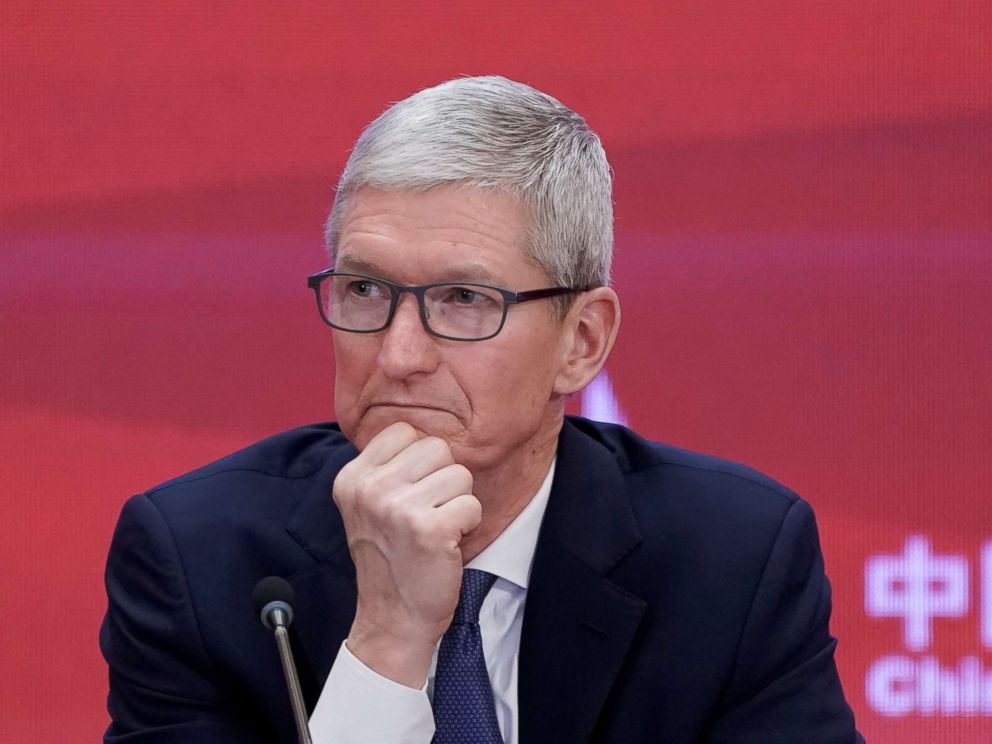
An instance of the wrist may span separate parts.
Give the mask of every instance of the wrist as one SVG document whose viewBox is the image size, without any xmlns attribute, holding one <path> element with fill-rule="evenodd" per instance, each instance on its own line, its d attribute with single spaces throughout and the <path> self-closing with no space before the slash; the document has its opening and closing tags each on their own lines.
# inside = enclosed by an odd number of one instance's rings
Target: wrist
<svg viewBox="0 0 992 744">
<path fill-rule="evenodd" d="M 399 633 L 390 627 L 356 618 L 346 640 L 346 645 L 350 653 L 367 667 L 378 674 L 402 685 L 416 689 L 423 688 L 438 639 L 427 633 Z"/>
</svg>

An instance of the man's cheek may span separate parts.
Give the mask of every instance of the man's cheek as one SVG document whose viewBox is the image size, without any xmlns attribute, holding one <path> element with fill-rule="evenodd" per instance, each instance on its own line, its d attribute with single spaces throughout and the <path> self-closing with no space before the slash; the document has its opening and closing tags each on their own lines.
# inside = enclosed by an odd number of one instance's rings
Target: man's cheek
<svg viewBox="0 0 992 744">
<path fill-rule="evenodd" d="M 361 429 L 361 417 L 357 405 L 357 400 L 355 396 L 350 394 L 346 387 L 339 382 L 335 385 L 334 406 L 335 418 L 341 430 L 349 440 L 361 450 L 372 436 L 365 436 Z"/>
</svg>

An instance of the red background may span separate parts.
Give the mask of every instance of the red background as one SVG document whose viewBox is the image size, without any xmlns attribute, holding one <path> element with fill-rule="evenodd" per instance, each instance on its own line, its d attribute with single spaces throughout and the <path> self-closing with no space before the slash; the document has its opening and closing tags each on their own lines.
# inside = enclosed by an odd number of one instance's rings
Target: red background
<svg viewBox="0 0 992 744">
<path fill-rule="evenodd" d="M 93 741 L 105 726 L 106 675 L 95 641 L 103 608 L 102 565 L 117 512 L 128 495 L 280 429 L 332 417 L 332 350 L 303 279 L 325 265 L 319 236 L 334 182 L 356 133 L 391 101 L 457 74 L 500 73 L 546 90 L 584 114 L 601 135 L 615 169 L 617 217 L 616 285 L 624 302 L 624 330 L 608 369 L 621 406 L 634 427 L 652 437 L 746 461 L 798 489 L 816 508 L 835 594 L 834 628 L 845 687 L 869 742 L 980 742 L 992 736 L 991 718 L 881 718 L 866 704 L 863 676 L 875 658 L 903 651 L 900 622 L 867 618 L 863 605 L 863 567 L 870 553 L 899 552 L 908 534 L 927 534 L 937 551 L 966 554 L 977 572 L 977 547 L 992 534 L 992 77 L 992 8 L 983 2 L 636 2 L 579 6 L 572 2 L 467 4 L 199 3 L 177 0 L 151 10 L 133 2 L 50 5 L 7 1 L 0 10 L 0 344 L 0 498 L 3 504 L 0 579 L 7 626 L 0 638 L 2 741 Z M 964 653 L 992 659 L 980 644 L 976 593 L 967 618 L 935 621 L 935 652 L 951 664 Z"/>
</svg>

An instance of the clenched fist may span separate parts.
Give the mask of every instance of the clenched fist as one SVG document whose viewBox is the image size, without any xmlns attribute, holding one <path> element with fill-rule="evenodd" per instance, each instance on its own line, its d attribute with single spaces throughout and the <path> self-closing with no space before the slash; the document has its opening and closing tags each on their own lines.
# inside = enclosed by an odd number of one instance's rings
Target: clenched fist
<svg viewBox="0 0 992 744">
<path fill-rule="evenodd" d="M 400 422 L 388 426 L 373 438 L 359 455 L 341 470 L 333 485 L 333 497 L 342 515 L 357 576 L 358 596 L 356 616 L 347 641 L 348 649 L 367 666 L 390 679 L 419 689 L 424 683 L 434 648 L 450 623 L 457 604 L 463 568 L 460 546 L 463 536 L 481 523 L 482 505 L 472 493 L 473 479 L 468 469 L 454 462 L 448 443 L 436 437 L 420 437 L 411 425 Z"/>
</svg>

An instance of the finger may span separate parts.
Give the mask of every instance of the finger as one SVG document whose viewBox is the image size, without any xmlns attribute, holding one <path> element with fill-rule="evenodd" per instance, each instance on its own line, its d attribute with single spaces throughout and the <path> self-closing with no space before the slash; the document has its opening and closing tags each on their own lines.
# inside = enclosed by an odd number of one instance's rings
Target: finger
<svg viewBox="0 0 992 744">
<path fill-rule="evenodd" d="M 433 472 L 416 482 L 409 491 L 409 498 L 424 507 L 438 507 L 461 495 L 472 493 L 473 479 L 470 471 L 462 465 L 452 464 Z"/>
<path fill-rule="evenodd" d="M 386 427 L 372 438 L 357 458 L 373 466 L 381 465 L 390 461 L 399 453 L 417 441 L 420 436 L 412 426 L 405 422 L 396 422 Z"/>
<path fill-rule="evenodd" d="M 380 467 L 398 480 L 409 483 L 415 483 L 434 472 L 455 463 L 449 445 L 442 439 L 435 437 L 425 437 L 414 442 L 399 452 L 387 463 Z"/>
<path fill-rule="evenodd" d="M 482 521 L 483 512 L 481 502 L 472 494 L 463 494 L 449 500 L 437 508 L 437 514 L 447 520 L 464 535 L 476 528 Z"/>
</svg>

